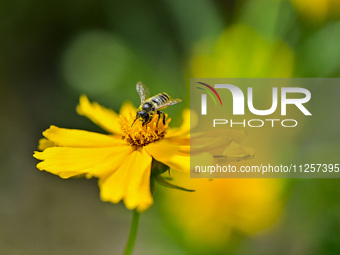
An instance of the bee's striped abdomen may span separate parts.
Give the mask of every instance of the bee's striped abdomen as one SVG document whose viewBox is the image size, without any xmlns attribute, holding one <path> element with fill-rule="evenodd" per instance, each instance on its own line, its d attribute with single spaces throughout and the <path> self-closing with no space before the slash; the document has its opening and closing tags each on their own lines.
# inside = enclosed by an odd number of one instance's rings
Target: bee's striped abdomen
<svg viewBox="0 0 340 255">
<path fill-rule="evenodd" d="M 163 92 L 164 93 L 160 93 L 155 96 L 149 99 L 153 102 L 158 106 L 162 105 L 169 101 L 170 97 L 168 94 Z"/>
</svg>

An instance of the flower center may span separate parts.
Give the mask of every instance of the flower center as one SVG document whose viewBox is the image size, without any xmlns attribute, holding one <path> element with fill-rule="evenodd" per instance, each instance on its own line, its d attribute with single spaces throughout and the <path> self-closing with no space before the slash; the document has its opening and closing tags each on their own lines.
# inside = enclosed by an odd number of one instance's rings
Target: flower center
<svg viewBox="0 0 340 255">
<path fill-rule="evenodd" d="M 122 135 L 123 139 L 127 141 L 131 146 L 145 146 L 156 141 L 161 140 L 165 136 L 168 125 L 171 120 L 170 119 L 166 120 L 165 125 L 163 124 L 163 120 L 161 117 L 158 122 L 159 116 L 154 115 L 153 119 L 146 125 L 142 126 L 143 122 L 137 119 L 132 126 L 134 118 L 127 118 L 124 116 L 120 116 Z"/>
</svg>

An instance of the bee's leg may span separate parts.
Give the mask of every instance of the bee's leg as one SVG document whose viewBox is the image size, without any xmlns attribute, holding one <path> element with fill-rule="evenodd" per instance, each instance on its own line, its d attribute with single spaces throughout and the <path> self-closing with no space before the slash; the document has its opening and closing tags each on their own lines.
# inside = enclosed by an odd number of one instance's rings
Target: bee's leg
<svg viewBox="0 0 340 255">
<path fill-rule="evenodd" d="M 158 116 L 157 125 L 158 127 L 158 123 L 160 119 L 161 117 L 162 119 L 163 125 L 165 125 L 165 114 L 161 111 L 157 111 Z"/>
<path fill-rule="evenodd" d="M 151 120 L 150 118 L 148 121 L 147 119 L 147 121 L 143 123 L 143 127 L 144 125 L 147 126 L 147 125 Z"/>
<path fill-rule="evenodd" d="M 166 118 L 165 114 L 162 112 L 161 112 L 163 116 L 163 125 L 165 125 L 166 121 L 165 123 Z"/>
<path fill-rule="evenodd" d="M 164 126 L 165 124 L 165 119 L 166 117 L 164 112 L 160 111 L 159 110 L 161 117 L 162 115 L 162 120 Z"/>
<path fill-rule="evenodd" d="M 148 123 L 150 123 L 152 119 L 152 115 L 149 115 L 148 118 L 144 119 L 143 122 L 143 126 L 147 126 Z"/>
<path fill-rule="evenodd" d="M 157 125 L 158 128 L 158 124 L 160 117 L 161 119 L 161 112 L 159 111 L 155 112 L 158 114 Z"/>
</svg>

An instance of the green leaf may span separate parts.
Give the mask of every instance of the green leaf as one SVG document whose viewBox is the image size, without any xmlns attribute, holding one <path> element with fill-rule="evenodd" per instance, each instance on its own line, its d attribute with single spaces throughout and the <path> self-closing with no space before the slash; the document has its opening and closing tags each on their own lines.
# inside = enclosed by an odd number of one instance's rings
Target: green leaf
<svg viewBox="0 0 340 255">
<path fill-rule="evenodd" d="M 170 183 L 165 180 L 162 176 L 158 175 L 157 175 L 153 177 L 155 178 L 155 180 L 161 185 L 168 188 L 176 189 L 189 192 L 193 192 L 196 190 L 192 190 L 181 187 Z"/>
</svg>

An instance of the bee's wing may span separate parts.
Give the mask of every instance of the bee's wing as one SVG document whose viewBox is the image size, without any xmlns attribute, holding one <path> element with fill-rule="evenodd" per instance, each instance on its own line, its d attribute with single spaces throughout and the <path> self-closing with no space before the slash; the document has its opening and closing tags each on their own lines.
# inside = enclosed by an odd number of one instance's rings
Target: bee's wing
<svg viewBox="0 0 340 255">
<path fill-rule="evenodd" d="M 141 102 L 141 103 L 145 103 L 144 102 L 149 96 L 149 91 L 147 87 L 141 82 L 139 81 L 136 86 L 136 89 L 139 95 Z"/>
<path fill-rule="evenodd" d="M 178 103 L 182 101 L 181 99 L 173 99 L 169 100 L 169 101 L 165 103 L 160 105 L 158 108 L 156 106 L 156 110 L 162 109 L 167 107 Z"/>
</svg>

